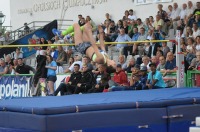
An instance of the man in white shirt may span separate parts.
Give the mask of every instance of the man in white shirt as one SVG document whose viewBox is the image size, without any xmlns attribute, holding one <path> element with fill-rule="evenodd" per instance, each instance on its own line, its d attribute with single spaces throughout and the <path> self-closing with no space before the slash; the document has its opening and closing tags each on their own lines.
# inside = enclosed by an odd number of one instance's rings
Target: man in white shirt
<svg viewBox="0 0 200 132">
<path fill-rule="evenodd" d="M 182 9 L 178 8 L 178 4 L 176 3 L 173 4 L 173 9 L 171 15 L 171 19 L 173 22 L 173 28 L 176 29 L 177 27 L 177 22 L 179 19 L 179 15 L 181 11 L 181 10 Z"/>
<path fill-rule="evenodd" d="M 137 20 L 137 18 L 134 14 L 133 16 L 133 10 L 131 9 L 129 10 L 129 14 L 128 18 L 131 20 Z"/>
<path fill-rule="evenodd" d="M 187 19 L 191 18 L 191 17 L 193 13 L 195 8 L 194 7 L 192 1 L 188 1 L 187 15 Z"/>
</svg>

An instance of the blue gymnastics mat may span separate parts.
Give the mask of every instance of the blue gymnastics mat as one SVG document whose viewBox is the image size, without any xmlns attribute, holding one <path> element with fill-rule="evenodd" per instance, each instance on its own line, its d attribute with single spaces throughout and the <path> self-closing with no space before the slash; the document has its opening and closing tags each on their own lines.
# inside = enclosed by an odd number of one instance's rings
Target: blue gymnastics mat
<svg viewBox="0 0 200 132">
<path fill-rule="evenodd" d="M 86 94 L 65 96 L 49 97 L 24 98 L 8 100 L 0 100 L 0 131 L 44 132 L 70 132 L 74 130 L 81 130 L 84 132 L 146 132 L 175 132 L 179 131 L 184 132 L 189 132 L 189 126 L 193 126 L 194 124 L 195 117 L 200 115 L 200 89 L 196 88 L 174 88 L 170 89 L 162 89 L 138 91 L 125 91 L 94 94 Z"/>
</svg>

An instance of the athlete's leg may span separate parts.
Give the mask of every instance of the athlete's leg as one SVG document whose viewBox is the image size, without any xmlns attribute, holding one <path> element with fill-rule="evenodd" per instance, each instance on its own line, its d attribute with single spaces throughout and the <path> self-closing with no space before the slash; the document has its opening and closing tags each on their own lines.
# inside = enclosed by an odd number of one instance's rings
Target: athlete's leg
<svg viewBox="0 0 200 132">
<path fill-rule="evenodd" d="M 83 37 L 82 32 L 79 25 L 76 23 L 73 25 L 75 36 L 74 34 L 75 45 L 79 45 L 79 44 L 83 43 Z"/>
</svg>

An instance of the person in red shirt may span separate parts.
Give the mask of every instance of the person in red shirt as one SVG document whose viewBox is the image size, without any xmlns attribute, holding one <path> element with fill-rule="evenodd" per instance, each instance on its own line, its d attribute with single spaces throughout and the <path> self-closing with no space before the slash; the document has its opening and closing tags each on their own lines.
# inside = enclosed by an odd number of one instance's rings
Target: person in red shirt
<svg viewBox="0 0 200 132">
<path fill-rule="evenodd" d="M 125 72 L 122 68 L 121 64 L 118 64 L 116 69 L 116 73 L 115 71 L 112 81 L 114 81 L 115 84 L 113 85 L 118 86 L 120 85 L 121 86 L 127 86 L 128 84 L 127 74 Z"/>
</svg>

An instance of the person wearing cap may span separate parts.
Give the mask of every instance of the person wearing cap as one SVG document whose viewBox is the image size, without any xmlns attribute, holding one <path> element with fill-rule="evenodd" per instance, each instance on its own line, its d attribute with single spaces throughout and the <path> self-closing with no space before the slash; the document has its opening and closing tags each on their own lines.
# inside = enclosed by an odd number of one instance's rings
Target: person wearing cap
<svg viewBox="0 0 200 132">
<path fill-rule="evenodd" d="M 156 70 L 156 64 L 154 63 L 153 63 L 149 64 L 149 66 L 151 71 L 149 72 L 147 81 L 146 86 L 149 88 L 147 89 L 152 89 L 165 88 L 166 86 L 166 85 L 162 77 L 162 76 L 161 72 Z"/>
<path fill-rule="evenodd" d="M 123 86 L 127 86 L 128 84 L 127 74 L 125 72 L 122 68 L 122 65 L 121 64 L 117 64 L 116 72 L 114 74 L 112 81 L 114 82 L 116 86 L 120 86 L 118 85 Z"/>
<path fill-rule="evenodd" d="M 148 76 L 147 72 L 148 70 L 146 66 L 144 66 L 140 68 L 140 79 L 141 89 L 143 90 L 147 89 L 146 83 L 147 81 Z"/>
</svg>

